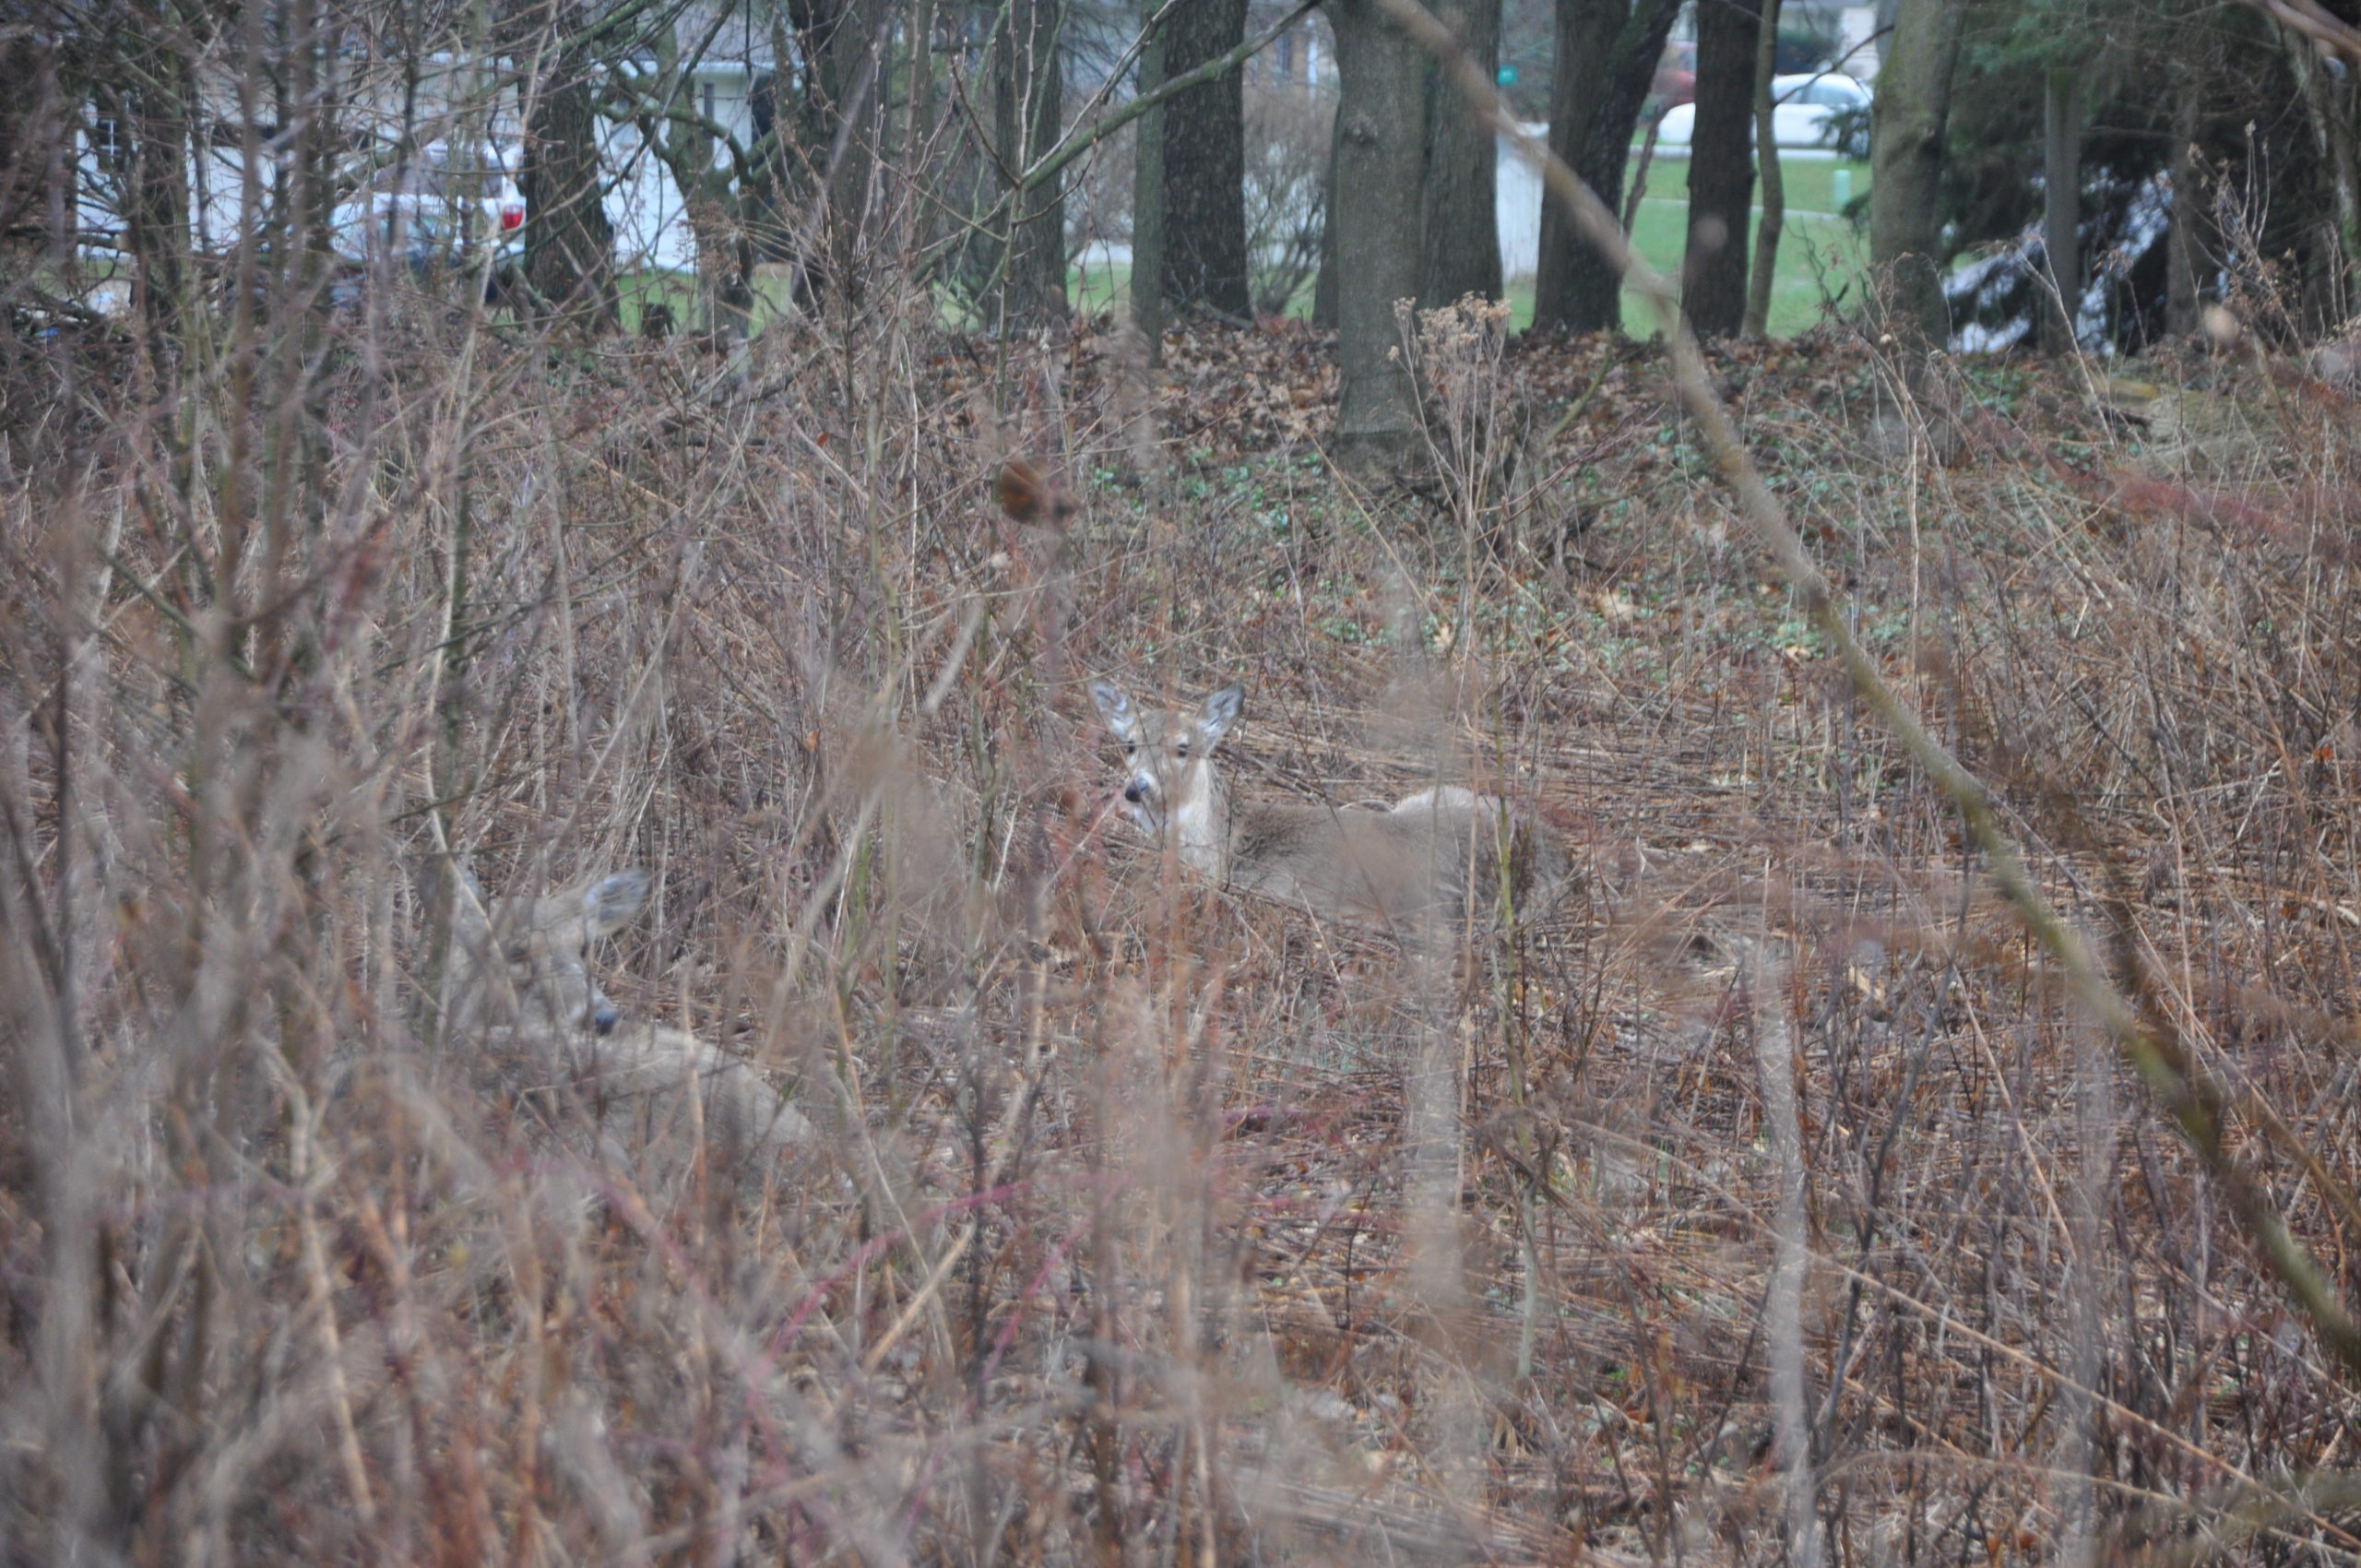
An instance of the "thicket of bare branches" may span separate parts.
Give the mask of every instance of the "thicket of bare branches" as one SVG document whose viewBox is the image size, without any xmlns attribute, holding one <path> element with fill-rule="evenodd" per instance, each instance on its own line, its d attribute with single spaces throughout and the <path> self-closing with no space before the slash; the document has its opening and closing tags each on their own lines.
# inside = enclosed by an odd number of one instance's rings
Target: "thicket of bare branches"
<svg viewBox="0 0 2361 1568">
<path fill-rule="evenodd" d="M 144 220 L 175 288 L 120 327 L 70 310 L 72 257 L 22 269 L 0 374 L 0 1537 L 10 1562 L 1705 1560 L 2008 1561 L 2058 1553 L 2341 1561 L 2355 1550 L 2347 1387 L 2179 1143 L 1994 897 L 1952 813 L 1865 719 L 1788 595 L 1745 548 L 1647 364 L 1600 364 L 1621 425 L 1548 432 L 1489 312 L 1414 323 L 1442 498 L 1349 493 L 1306 450 L 1189 461 L 1203 410 L 1091 337 L 1005 348 L 950 334 L 923 273 L 894 266 L 738 345 L 596 338 L 399 269 L 343 291 L 284 237 L 312 208 L 296 181 L 254 200 L 275 228 L 211 252 L 160 190 Z M 2229 1094 L 2227 1142 L 2347 1291 L 2355 1110 L 2355 450 L 2340 394 L 2228 358 L 2141 416 L 2028 431 L 1974 384 L 1951 388 L 1977 463 L 1929 469 L 1860 349 L 1824 345 L 1809 374 L 1750 391 L 1747 425 L 1903 689 L 1998 790 L 2058 902 L 2122 939 L 2126 972 Z M 1548 916 L 1422 967 L 1382 940 L 1192 884 L 1118 831 L 1086 678 L 1180 689 L 1246 681 L 1235 789 L 1337 801 L 1471 781 L 1530 805 L 1568 840 L 1583 885 Z M 768 1164 L 694 1116 L 650 1134 L 563 1075 L 520 1084 L 504 999 L 453 995 L 459 867 L 510 900 L 631 865 L 651 873 L 648 917 L 591 957 L 626 1016 L 697 1031 L 781 1088 L 815 1131 Z M 1066 494 L 1003 518 L 990 481 L 1015 452 Z M 889 201 L 879 233 L 930 232 Z M 296 83 L 255 65 L 256 102 Z"/>
</svg>

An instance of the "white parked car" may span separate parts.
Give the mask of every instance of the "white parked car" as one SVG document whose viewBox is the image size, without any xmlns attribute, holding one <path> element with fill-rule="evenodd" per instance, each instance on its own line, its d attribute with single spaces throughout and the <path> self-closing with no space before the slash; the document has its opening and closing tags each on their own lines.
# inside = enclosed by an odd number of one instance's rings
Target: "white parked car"
<svg viewBox="0 0 2361 1568">
<path fill-rule="evenodd" d="M 358 192 L 333 209 L 330 242 L 339 256 L 364 264 L 382 256 L 417 270 L 472 262 L 490 247 L 496 262 L 507 260 L 521 243 L 526 207 L 506 159 L 496 148 L 457 148 L 440 140 L 422 145 L 406 165 L 390 159 L 363 172 Z"/>
<path fill-rule="evenodd" d="M 1853 77 L 1832 72 L 1775 77 L 1773 81 L 1775 142 L 1782 148 L 1823 148 L 1835 147 L 1834 119 L 1841 111 L 1868 108 L 1872 100 L 1871 89 Z M 1657 134 L 1659 148 L 1686 148 L 1692 139 L 1696 109 L 1693 103 L 1675 106 L 1665 113 Z"/>
</svg>

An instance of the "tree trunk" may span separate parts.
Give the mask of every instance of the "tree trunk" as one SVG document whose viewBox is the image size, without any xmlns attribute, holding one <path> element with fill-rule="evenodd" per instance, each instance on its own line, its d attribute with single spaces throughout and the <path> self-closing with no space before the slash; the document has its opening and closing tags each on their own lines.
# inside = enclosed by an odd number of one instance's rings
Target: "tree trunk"
<svg viewBox="0 0 2361 1568">
<path fill-rule="evenodd" d="M 1425 154 L 1426 61 L 1422 51 L 1387 18 L 1379 0 L 1330 0 L 1341 89 L 1335 148 L 1334 226 L 1341 386 L 1335 451 L 1347 469 L 1375 478 L 1406 468 L 1419 431 L 1417 390 L 1400 340 L 1394 308 L 1397 301 L 1415 299 L 1419 284 L 1422 172 Z"/>
<path fill-rule="evenodd" d="M 1601 96 L 1604 64 L 1612 42 L 1619 0 L 1556 0 L 1554 10 L 1554 61 L 1549 109 L 1548 140 L 1551 151 L 1572 170 L 1582 171 L 1589 130 Z M 1535 326 L 1567 325 L 1567 303 L 1576 240 L 1572 220 L 1555 201 L 1544 200 L 1536 263 Z"/>
<path fill-rule="evenodd" d="M 1748 145 L 1753 125 L 1760 0 L 1699 0 L 1695 114 L 1690 166 L 1687 243 L 1682 273 L 1682 305 L 1693 329 L 1700 337 L 1723 338 L 1738 333 L 1743 322 L 1747 292 L 1746 233 L 1754 182 L 1754 160 Z"/>
<path fill-rule="evenodd" d="M 1164 288 L 1167 307 L 1177 313 L 1215 313 L 1242 321 L 1252 316 L 1243 205 L 1242 69 L 1176 94 L 1166 105 L 1164 137 Z M 1247 0 L 1186 0 L 1167 21 L 1165 79 L 1186 73 L 1236 48 L 1244 39 Z"/>
<path fill-rule="evenodd" d="M 742 340 L 751 329 L 753 300 L 753 269 L 758 258 L 733 165 L 717 162 L 717 142 L 704 126 L 682 119 L 699 113 L 691 73 L 683 65 L 677 29 L 669 23 L 653 30 L 656 70 L 634 104 L 633 119 L 644 146 L 667 170 L 680 196 L 695 250 L 700 329 L 726 341 Z"/>
<path fill-rule="evenodd" d="M 1497 139 L 1491 127 L 1478 119 L 1440 69 L 1429 66 L 1428 142 L 1425 182 L 1424 253 L 1420 303 L 1432 308 L 1471 294 L 1497 300 L 1503 292 L 1496 195 Z M 1465 52 L 1490 77 L 1497 70 L 1502 0 L 1457 0 L 1433 6 L 1434 14 L 1459 35 Z"/>
<path fill-rule="evenodd" d="M 897 242 L 905 254 L 915 252 L 943 220 L 923 195 L 919 170 L 929 162 L 923 153 L 934 135 L 934 61 L 935 0 L 914 0 L 906 16 L 904 44 L 896 69 L 907 101 L 903 133 L 895 163 L 898 165 L 896 196 L 901 232 Z M 881 99 L 891 96 L 881 90 Z"/>
<path fill-rule="evenodd" d="M 21 32 L 0 47 L 0 79 L 17 84 L 15 92 L 0 96 L 0 291 L 13 291 L 30 279 L 44 262 L 60 266 L 66 260 L 74 203 L 75 157 L 63 143 L 68 120 L 60 101 L 53 64 L 55 48 Z"/>
<path fill-rule="evenodd" d="M 2082 286 L 2079 250 L 2081 125 L 2077 68 L 2049 67 L 2045 73 L 2045 249 L 2049 286 L 2042 299 L 2045 345 L 2053 355 L 2071 352 L 2076 344 L 2076 318 Z"/>
<path fill-rule="evenodd" d="M 1166 319 L 1164 290 L 1166 213 L 1166 106 L 1158 105 L 1143 113 L 1134 128 L 1135 167 L 1133 210 L 1130 291 L 1134 324 L 1145 341 L 1148 364 L 1161 364 L 1161 339 Z M 1145 96 L 1169 79 L 1166 65 L 1167 45 L 1163 29 L 1145 30 L 1137 64 L 1137 91 Z M 1140 13 L 1144 30 L 1161 7 L 1161 0 L 1140 0 Z"/>
<path fill-rule="evenodd" d="M 811 95 L 813 126 L 811 152 L 821 169 L 822 220 L 818 233 L 807 241 L 819 264 L 806 267 L 843 291 L 856 291 L 867 269 L 859 261 L 871 213 L 873 164 L 884 136 L 885 93 L 882 89 L 877 0 L 836 0 L 830 6 L 815 6 L 801 37 L 804 57 L 817 62 L 817 91 Z"/>
<path fill-rule="evenodd" d="M 127 176 L 124 249 L 133 261 L 134 299 L 152 352 L 160 363 L 180 336 L 184 313 L 194 303 L 185 297 L 191 252 L 189 174 L 191 150 L 187 64 L 173 46 L 172 31 L 159 25 L 145 47 L 134 45 L 128 52 L 140 59 L 142 84 L 121 91 L 109 106 L 129 137 L 131 166 Z"/>
<path fill-rule="evenodd" d="M 554 67 L 529 95 L 530 110 L 519 174 L 519 188 L 525 202 L 524 267 L 531 291 L 552 305 L 559 315 L 598 331 L 612 330 L 619 321 L 612 254 L 612 230 L 603 206 L 599 119 L 594 103 L 590 57 L 579 49 L 566 49 L 557 55 Z M 558 23 L 564 31 L 577 30 L 582 22 L 578 16 L 565 16 Z"/>
<path fill-rule="evenodd" d="M 2186 339 L 2200 328 L 2199 277 L 2205 217 L 2200 188 L 2201 164 L 2195 142 L 2199 131 L 2198 88 L 2194 71 L 2177 69 L 2177 93 L 2173 120 L 2171 163 L 2172 192 L 2168 235 L 2165 326 L 2168 336 Z"/>
<path fill-rule="evenodd" d="M 1965 6 L 1961 0 L 1898 0 L 1894 25 L 1884 53 L 1872 115 L 1871 258 L 1887 296 L 1886 327 L 1924 346 L 1940 347 L 1949 339 L 1949 311 L 1941 291 L 1939 189 L 1944 160 L 1949 102 Z"/>
<path fill-rule="evenodd" d="M 1741 336 L 1757 340 L 1768 338 L 1767 321 L 1775 279 L 1776 259 L 1784 225 L 1784 176 L 1775 137 L 1774 89 L 1777 40 L 1782 0 L 1761 0 L 1762 15 L 1757 30 L 1757 48 L 1753 86 L 1755 137 L 1762 187 L 1762 214 L 1751 261 Z"/>
<path fill-rule="evenodd" d="M 1324 176 L 1323 208 L 1326 217 L 1322 226 L 1320 255 L 1314 280 L 1311 323 L 1315 327 L 1327 331 L 1338 329 L 1336 245 L 1336 148 L 1343 121 L 1341 108 L 1333 124 L 1329 158 Z"/>
<path fill-rule="evenodd" d="M 1558 0 L 1557 52 L 1552 96 L 1551 146 L 1612 211 L 1619 208 L 1633 131 L 1680 0 Z M 1584 332 L 1620 327 L 1620 276 L 1607 258 L 1580 239 L 1570 218 L 1550 202 L 1544 209 L 1536 280 L 1536 324 Z"/>
<path fill-rule="evenodd" d="M 2351 309 L 2353 268 L 2361 259 L 2361 125 L 2357 125 L 2354 72 L 2342 66 L 2332 71 L 2310 41 L 2290 29 L 2282 29 L 2283 42 L 2329 182 L 2333 201 L 2332 215 L 2323 225 L 2333 243 L 2329 248 L 2334 279 L 2329 292 L 2331 316 Z"/>
<path fill-rule="evenodd" d="M 1012 172 L 1026 168 L 1054 147 L 1062 123 L 1062 94 L 1059 55 L 1061 0 L 1009 0 L 998 43 L 995 75 L 995 129 L 1002 166 Z M 1027 190 L 1009 190 L 1013 204 L 1005 218 L 1008 245 L 1003 279 L 1005 320 L 1011 327 L 1066 319 L 1064 226 L 1061 175 Z"/>
</svg>

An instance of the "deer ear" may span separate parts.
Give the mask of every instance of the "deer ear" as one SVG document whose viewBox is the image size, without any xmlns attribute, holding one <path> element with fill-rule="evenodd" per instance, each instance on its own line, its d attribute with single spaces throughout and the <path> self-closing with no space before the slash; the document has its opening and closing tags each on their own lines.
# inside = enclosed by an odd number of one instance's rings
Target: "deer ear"
<svg viewBox="0 0 2361 1568">
<path fill-rule="evenodd" d="M 583 887 L 581 897 L 584 918 L 593 935 L 609 936 L 636 918 L 644 906 L 650 883 L 647 873 L 634 869 L 598 879 Z"/>
<path fill-rule="evenodd" d="M 1204 700 L 1198 721 L 1198 726 L 1208 747 L 1219 741 L 1241 713 L 1244 692 L 1242 685 L 1230 683 L 1211 694 Z"/>
<path fill-rule="evenodd" d="M 1137 737 L 1137 718 L 1128 695 L 1121 687 L 1104 680 L 1091 683 L 1088 689 L 1094 702 L 1111 732 L 1121 740 L 1131 741 Z"/>
</svg>

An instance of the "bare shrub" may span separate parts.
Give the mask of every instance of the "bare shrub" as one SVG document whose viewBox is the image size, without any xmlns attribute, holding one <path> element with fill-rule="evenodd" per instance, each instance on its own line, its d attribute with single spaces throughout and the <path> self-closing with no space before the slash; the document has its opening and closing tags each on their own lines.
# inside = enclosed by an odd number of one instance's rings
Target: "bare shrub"
<svg viewBox="0 0 2361 1568">
<path fill-rule="evenodd" d="M 945 332 L 933 275 L 881 265 L 855 307 L 783 314 L 747 345 L 569 338 L 397 273 L 338 300 L 301 246 L 254 244 L 175 279 L 118 324 L 11 299 L 0 541 L 0 1548 L 11 1562 L 1621 1561 L 1999 1562 L 2118 1550 L 2275 1563 L 2349 1556 L 2351 1387 L 2206 1174 L 2003 911 L 1953 813 L 1870 724 L 1784 585 L 1743 551 L 1644 354 L 1552 346 L 1609 426 L 1579 445 L 1600 516 L 1574 563 L 1479 548 L 1501 506 L 1488 475 L 1523 354 L 1481 310 L 1418 340 L 1457 493 L 1358 497 L 1303 451 L 1239 450 L 1189 405 L 1147 434 L 1181 458 L 1151 500 L 1110 479 L 1148 422 L 1112 420 L 1091 330 L 991 344 Z M 1745 360 L 1749 427 L 1824 558 L 1844 565 L 1870 657 L 1989 778 L 2051 895 L 2118 941 L 2124 981 L 2225 1087 L 2222 1146 L 2262 1174 L 2294 1245 L 2328 1258 L 2351 1239 L 2361 638 L 2361 454 L 2343 394 L 2242 358 L 2206 366 L 2207 428 L 2248 432 L 2175 469 L 2065 383 L 1957 367 L 1958 467 L 1858 457 L 1872 366 L 1855 344 Z M 1249 679 L 1257 710 L 1222 754 L 1241 792 L 1340 804 L 1465 777 L 1565 844 L 1579 889 L 1536 918 L 1432 950 L 1180 875 L 1154 845 L 1117 834 L 1088 678 L 1119 669 L 1171 690 Z M 812 1134 L 751 1174 L 704 1094 L 645 1123 L 598 1101 L 595 1043 L 640 1025 L 703 1042 L 809 1115 Z M 572 1057 L 485 1061 L 524 1015 L 446 1005 L 490 952 L 512 982 L 568 956 Z M 504 945 L 497 916 L 633 864 L 646 908 L 601 942 Z M 447 896 L 461 862 L 495 893 L 488 950 Z M 916 232 L 932 191 L 891 184 L 885 234 Z M 258 182 L 260 232 L 285 240 L 300 213 Z M 77 299 L 86 259 L 55 256 L 39 292 Z M 990 473 L 1014 451 L 1030 476 L 996 513 Z"/>
<path fill-rule="evenodd" d="M 1250 73 L 1243 86 L 1246 233 L 1252 297 L 1258 316 L 1284 315 L 1316 274 L 1327 220 L 1327 182 L 1335 105 L 1332 95 L 1292 82 L 1278 82 Z"/>
</svg>

